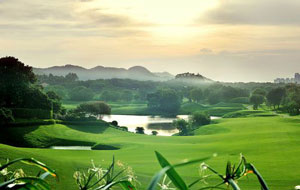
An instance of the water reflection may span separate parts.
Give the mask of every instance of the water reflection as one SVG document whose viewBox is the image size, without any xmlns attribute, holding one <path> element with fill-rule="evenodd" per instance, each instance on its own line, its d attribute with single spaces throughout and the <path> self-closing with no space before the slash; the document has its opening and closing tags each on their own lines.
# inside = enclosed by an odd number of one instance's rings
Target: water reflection
<svg viewBox="0 0 300 190">
<path fill-rule="evenodd" d="M 135 132 L 136 127 L 142 127 L 145 129 L 145 133 L 150 135 L 151 133 L 152 135 L 152 131 L 157 131 L 159 136 L 170 136 L 178 132 L 178 130 L 171 125 L 172 121 L 179 118 L 184 119 L 188 119 L 188 115 L 178 115 L 175 117 L 150 116 L 137 115 L 107 115 L 102 118 L 103 120 L 108 122 L 117 121 L 119 126 L 126 126 L 130 132 Z"/>
</svg>

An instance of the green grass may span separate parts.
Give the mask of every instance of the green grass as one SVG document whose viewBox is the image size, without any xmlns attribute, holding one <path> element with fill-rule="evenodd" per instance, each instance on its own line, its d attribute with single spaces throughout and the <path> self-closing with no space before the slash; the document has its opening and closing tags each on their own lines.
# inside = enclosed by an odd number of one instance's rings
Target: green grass
<svg viewBox="0 0 300 190">
<path fill-rule="evenodd" d="M 205 105 L 194 103 L 186 102 L 188 103 L 183 103 L 179 112 L 181 113 L 179 114 L 190 114 L 196 111 L 203 111 L 213 116 L 223 116 L 223 115 L 228 113 L 237 111 L 245 109 L 245 107 L 243 104 L 235 103 L 221 103 L 213 105 Z"/>
<path fill-rule="evenodd" d="M 27 127 L 11 128 L 1 131 L 0 141 L 13 144 L 13 141 L 24 142 L 27 146 L 44 147 L 51 145 L 53 142 L 75 144 L 83 142 L 90 144 L 98 144 L 119 147 L 119 150 L 76 151 L 72 150 L 55 150 L 39 148 L 17 148 L 1 144 L 0 147 L 0 157 L 7 157 L 11 158 L 22 157 L 33 157 L 44 162 L 53 168 L 57 169 L 58 174 L 61 176 L 60 181 L 57 185 L 57 189 L 76 189 L 72 175 L 75 170 L 89 166 L 92 159 L 97 163 L 107 166 L 111 161 L 112 156 L 115 155 L 117 159 L 122 161 L 133 167 L 142 185 L 139 189 L 145 189 L 151 178 L 160 168 L 156 160 L 154 152 L 156 150 L 163 154 L 167 159 L 173 163 L 180 162 L 187 158 L 191 159 L 205 157 L 217 153 L 217 157 L 206 162 L 221 172 L 225 171 L 225 165 L 227 160 L 237 161 L 240 153 L 243 153 L 259 170 L 272 189 L 288 190 L 299 184 L 300 168 L 299 158 L 300 156 L 300 117 L 254 117 L 227 119 L 220 119 L 218 123 L 202 127 L 195 131 L 196 136 L 182 137 L 177 136 L 171 137 L 166 137 L 139 135 L 121 131 L 107 126 L 90 126 L 66 125 L 58 124 Z M 198 173 L 199 165 L 195 165 L 178 169 L 179 173 L 189 182 L 195 180 Z M 258 184 L 254 177 L 241 180 L 239 184 L 243 190 L 248 190 L 259 189 Z M 11 137 L 10 142 L 4 140 L 7 136 Z M 53 181 L 52 184 L 57 183 Z"/>
<path fill-rule="evenodd" d="M 232 112 L 228 113 L 223 116 L 223 118 L 231 118 L 248 117 L 269 117 L 278 116 L 277 114 L 272 112 L 273 111 L 257 110 L 239 110 L 241 111 Z"/>
</svg>

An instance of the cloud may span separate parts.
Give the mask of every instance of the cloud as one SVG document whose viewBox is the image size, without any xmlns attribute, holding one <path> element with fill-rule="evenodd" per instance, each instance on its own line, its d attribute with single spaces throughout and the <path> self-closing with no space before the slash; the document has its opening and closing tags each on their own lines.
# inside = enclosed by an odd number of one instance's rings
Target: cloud
<svg viewBox="0 0 300 190">
<path fill-rule="evenodd" d="M 262 25 L 300 25 L 300 0 L 251 0 L 247 1 L 241 0 L 222 0 L 218 6 L 206 12 L 202 17 L 198 19 L 198 22 L 204 22 L 222 24 L 239 24 Z"/>
<path fill-rule="evenodd" d="M 49 35 L 58 35 L 66 33 L 70 35 L 79 35 L 81 36 L 85 34 L 88 36 L 119 37 L 136 34 L 139 36 L 143 34 L 147 35 L 145 31 L 141 28 L 148 25 L 148 23 L 144 23 L 136 20 L 126 15 L 108 13 L 105 9 L 97 8 L 93 8 L 89 6 L 83 6 L 90 1 L 84 0 L 67 0 L 61 1 L 57 0 L 53 0 L 45 4 L 44 0 L 33 0 L 29 1 L 23 0 L 5 0 L 0 2 L 0 30 L 3 35 L 11 35 L 11 31 L 15 31 L 12 33 L 22 35 L 26 34 L 31 35 L 40 35 L 42 32 L 44 36 Z"/>
</svg>

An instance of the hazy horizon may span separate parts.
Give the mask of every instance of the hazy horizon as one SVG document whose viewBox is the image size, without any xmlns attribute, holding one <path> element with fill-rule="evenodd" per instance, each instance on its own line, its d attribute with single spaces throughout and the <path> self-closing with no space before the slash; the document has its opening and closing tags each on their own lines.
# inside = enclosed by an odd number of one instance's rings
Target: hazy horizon
<svg viewBox="0 0 300 190">
<path fill-rule="evenodd" d="M 41 68 L 71 64 L 91 68 L 97 66 L 128 68 L 136 65 L 145 67 L 153 72 L 168 72 L 174 75 L 185 72 L 199 73 L 216 81 L 247 82 L 270 82 L 277 78 L 293 77 L 294 73 L 300 72 L 300 1 L 294 0 L 255 0 L 251 1 L 233 0 L 208 0 L 170 1 L 146 0 L 142 2 L 137 0 L 67 0 L 61 1 L 55 0 L 47 2 L 40 0 L 0 0 L 0 56 L 15 56 L 28 65 Z"/>
</svg>

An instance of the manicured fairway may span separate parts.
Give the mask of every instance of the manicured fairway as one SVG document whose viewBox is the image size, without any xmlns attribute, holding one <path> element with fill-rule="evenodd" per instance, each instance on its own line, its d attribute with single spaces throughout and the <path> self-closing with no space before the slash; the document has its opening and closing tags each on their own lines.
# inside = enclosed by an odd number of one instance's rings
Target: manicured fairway
<svg viewBox="0 0 300 190">
<path fill-rule="evenodd" d="M 161 137 L 132 134 L 108 127 L 86 126 L 78 126 L 52 125 L 24 128 L 14 128 L 4 131 L 8 136 L 7 132 L 16 139 L 24 139 L 29 145 L 36 146 L 48 146 L 55 140 L 61 143 L 72 140 L 77 141 L 93 142 L 121 147 L 120 150 L 79 151 L 69 150 L 55 150 L 35 148 L 16 148 L 6 145 L 0 145 L 0 157 L 7 157 L 11 158 L 22 157 L 33 157 L 42 161 L 49 165 L 50 167 L 55 168 L 60 175 L 60 182 L 56 185 L 57 189 L 76 189 L 75 184 L 72 178 L 73 172 L 77 169 L 87 167 L 92 159 L 97 163 L 107 166 L 110 162 L 113 154 L 118 159 L 128 164 L 134 169 L 142 185 L 138 189 L 145 189 L 154 173 L 158 171 L 159 167 L 154 154 L 155 149 L 160 152 L 173 163 L 180 162 L 187 158 L 191 159 L 204 157 L 217 153 L 217 157 L 210 159 L 207 163 L 221 172 L 225 172 L 225 166 L 227 159 L 237 163 L 240 153 L 244 154 L 248 160 L 254 164 L 265 178 L 271 189 L 278 190 L 288 190 L 293 189 L 295 185 L 300 185 L 300 117 L 283 117 L 279 116 L 277 117 L 254 117 L 225 119 L 219 120 L 219 123 L 202 127 L 196 131 L 196 136 L 182 137 Z M 197 178 L 198 174 L 199 164 L 195 164 L 178 170 L 189 183 Z M 243 180 L 239 183 L 243 190 L 250 190 L 259 189 L 256 181 L 254 177 L 250 177 Z M 4 142 L 4 136 L 0 137 L 2 142 Z M 25 130 L 27 134 L 21 135 Z M 218 182 L 214 179 L 211 183 Z"/>
</svg>

